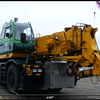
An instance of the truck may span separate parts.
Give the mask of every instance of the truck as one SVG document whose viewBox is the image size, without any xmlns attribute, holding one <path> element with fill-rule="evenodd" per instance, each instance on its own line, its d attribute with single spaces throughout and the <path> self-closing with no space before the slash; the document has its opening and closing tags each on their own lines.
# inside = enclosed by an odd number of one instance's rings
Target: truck
<svg viewBox="0 0 100 100">
<path fill-rule="evenodd" d="M 66 27 L 65 26 L 64 31 L 53 33 L 54 34 L 35 38 L 35 37 L 32 26 L 30 22 L 26 23 L 20 23 L 18 22 L 18 18 L 13 19 L 15 20 L 10 20 L 10 22 L 7 22 L 3 25 L 2 30 L 0 36 L 0 83 L 5 84 L 6 84 L 9 91 L 10 92 L 16 91 L 21 87 L 25 88 L 44 87 L 53 92 L 57 92 L 64 88 L 74 87 L 77 83 L 78 77 L 87 77 L 93 76 L 100 75 L 100 57 L 95 38 L 95 34 L 98 29 L 99 28 L 94 28 L 90 25 L 81 23 L 77 23 L 76 25 L 72 25 L 72 27 Z M 83 66 L 88 66 L 92 69 L 87 70 L 84 75 L 84 71 L 80 72 L 79 69 Z"/>
</svg>

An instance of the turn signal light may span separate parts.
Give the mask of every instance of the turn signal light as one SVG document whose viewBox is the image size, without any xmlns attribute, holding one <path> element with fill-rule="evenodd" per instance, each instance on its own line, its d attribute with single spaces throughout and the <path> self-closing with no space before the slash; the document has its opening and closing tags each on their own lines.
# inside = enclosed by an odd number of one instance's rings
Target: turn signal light
<svg viewBox="0 0 100 100">
<path fill-rule="evenodd" d="M 30 68 L 28 66 L 26 69 L 26 73 L 29 74 L 30 74 Z"/>
</svg>

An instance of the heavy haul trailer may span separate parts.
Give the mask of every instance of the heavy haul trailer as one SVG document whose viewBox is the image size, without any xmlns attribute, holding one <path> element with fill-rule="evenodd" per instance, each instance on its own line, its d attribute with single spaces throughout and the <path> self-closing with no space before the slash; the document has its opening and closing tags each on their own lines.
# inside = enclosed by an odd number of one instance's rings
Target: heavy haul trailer
<svg viewBox="0 0 100 100">
<path fill-rule="evenodd" d="M 97 28 L 93 28 L 89 25 L 83 24 L 83 26 L 73 26 L 72 24 L 72 27 L 65 28 L 65 31 L 54 33 L 51 35 L 44 36 L 37 38 L 34 37 L 34 35 L 31 24 L 29 23 L 19 23 L 18 24 L 17 19 L 16 17 L 14 21 L 11 20 L 9 23 L 5 23 L 3 26 L 0 38 L 0 82 L 6 84 L 7 84 L 8 89 L 10 92 L 15 91 L 20 87 L 25 87 L 29 88 L 36 87 L 45 87 L 52 91 L 59 91 L 63 88 L 69 87 L 73 87 L 76 85 L 77 81 L 77 77 L 80 76 L 78 72 L 78 68 L 82 66 L 93 66 L 93 69 L 89 71 L 90 75 L 100 75 L 100 59 L 98 50 L 96 46 L 95 35 L 96 30 L 97 32 Z"/>
</svg>

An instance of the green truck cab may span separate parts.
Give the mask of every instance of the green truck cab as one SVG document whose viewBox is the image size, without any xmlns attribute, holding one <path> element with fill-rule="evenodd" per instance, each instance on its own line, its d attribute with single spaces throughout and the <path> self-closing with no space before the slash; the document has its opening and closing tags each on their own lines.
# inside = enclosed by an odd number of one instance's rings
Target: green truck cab
<svg viewBox="0 0 100 100">
<path fill-rule="evenodd" d="M 34 51 L 34 47 L 36 43 L 35 40 L 34 33 L 32 29 L 31 23 L 27 22 L 29 23 L 19 23 L 17 22 L 17 18 L 15 18 L 13 22 L 12 19 L 10 22 L 6 22 L 3 26 L 0 36 L 0 55 L 4 54 L 17 52 L 20 53 L 32 52 Z M 24 36 L 23 38 L 23 35 L 22 35 L 20 34 L 24 34 Z M 22 42 L 23 40 L 24 39 L 24 43 Z"/>
<path fill-rule="evenodd" d="M 51 62 L 51 61 L 46 59 L 43 54 L 42 54 L 40 58 L 37 56 L 37 47 L 36 42 L 32 28 L 31 24 L 29 23 L 20 23 L 16 21 L 18 20 L 16 17 L 14 21 L 11 20 L 10 22 L 4 24 L 0 36 L 0 84 L 5 84 L 7 87 L 9 92 L 14 93 L 20 88 L 29 88 L 44 87 L 51 91 L 60 91 L 62 88 L 67 87 L 73 87 L 74 85 L 74 76 L 72 77 L 68 77 L 66 73 L 66 68 L 68 68 L 70 66 L 65 63 L 59 62 Z"/>
</svg>

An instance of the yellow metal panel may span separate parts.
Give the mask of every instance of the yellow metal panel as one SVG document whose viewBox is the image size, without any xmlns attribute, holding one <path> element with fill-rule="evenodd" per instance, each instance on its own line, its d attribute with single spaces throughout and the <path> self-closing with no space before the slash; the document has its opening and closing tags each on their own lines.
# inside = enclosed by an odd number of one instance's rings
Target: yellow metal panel
<svg viewBox="0 0 100 100">
<path fill-rule="evenodd" d="M 28 65 L 29 68 L 31 65 Z"/>
<path fill-rule="evenodd" d="M 49 54 L 48 49 L 46 46 L 46 40 L 47 42 L 49 38 L 47 37 L 49 36 L 44 36 L 42 37 L 36 38 L 37 51 L 37 55 L 48 54 Z"/>
<path fill-rule="evenodd" d="M 100 75 L 100 69 L 98 70 L 92 70 L 92 74 L 93 76 L 98 75 Z"/>
<path fill-rule="evenodd" d="M 35 65 L 34 68 L 37 68 L 41 65 Z"/>
<path fill-rule="evenodd" d="M 80 27 L 77 31 L 77 50 L 80 50 L 81 48 L 81 29 Z"/>
<path fill-rule="evenodd" d="M 40 76 L 41 74 L 42 73 L 38 74 L 35 74 L 35 76 Z"/>
<path fill-rule="evenodd" d="M 25 64 L 23 64 L 24 69 L 25 68 Z"/>
<path fill-rule="evenodd" d="M 45 68 L 45 66 L 42 67 Z"/>
<path fill-rule="evenodd" d="M 26 56 L 30 54 L 25 53 L 10 53 L 8 54 L 0 55 L 0 59 L 5 59 L 15 57 L 25 58 L 28 57 Z"/>
<path fill-rule="evenodd" d="M 81 66 L 87 66 L 91 64 L 89 63 L 90 61 L 83 59 L 85 60 L 80 60 L 79 63 Z"/>
<path fill-rule="evenodd" d="M 77 38 L 76 29 L 73 34 L 73 42 L 75 46 L 75 50 L 77 50 L 76 45 L 77 47 Z"/>
<path fill-rule="evenodd" d="M 100 60 L 100 56 L 99 53 L 94 53 L 99 60 Z"/>
<path fill-rule="evenodd" d="M 92 38 L 91 33 L 91 31 L 94 29 L 92 27 L 88 27 L 84 29 L 82 33 L 82 55 L 84 58 L 85 59 L 91 62 L 93 62 L 94 58 L 94 51 L 98 51 L 96 45 L 95 38 Z"/>
</svg>

